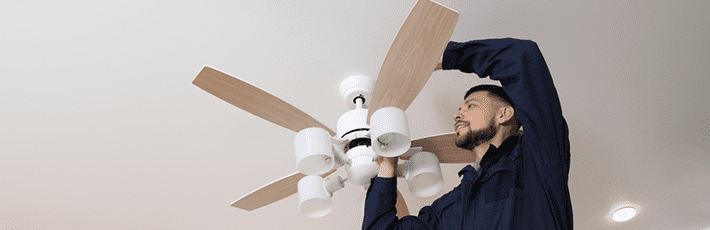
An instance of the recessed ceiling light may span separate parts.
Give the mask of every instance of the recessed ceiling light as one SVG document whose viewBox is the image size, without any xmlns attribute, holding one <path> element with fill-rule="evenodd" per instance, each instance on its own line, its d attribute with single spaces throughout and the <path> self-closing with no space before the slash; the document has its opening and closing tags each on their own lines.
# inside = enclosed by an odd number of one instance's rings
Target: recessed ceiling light
<svg viewBox="0 0 710 230">
<path fill-rule="evenodd" d="M 613 212 L 612 217 L 613 221 L 621 222 L 626 221 L 634 217 L 637 213 L 636 209 L 634 207 L 628 206 L 627 207 L 623 207 Z"/>
<path fill-rule="evenodd" d="M 635 203 L 627 201 L 623 201 L 615 204 L 607 213 L 605 217 L 606 221 L 613 224 L 617 224 L 628 221 L 635 217 L 638 217 L 641 213 L 641 206 Z"/>
</svg>

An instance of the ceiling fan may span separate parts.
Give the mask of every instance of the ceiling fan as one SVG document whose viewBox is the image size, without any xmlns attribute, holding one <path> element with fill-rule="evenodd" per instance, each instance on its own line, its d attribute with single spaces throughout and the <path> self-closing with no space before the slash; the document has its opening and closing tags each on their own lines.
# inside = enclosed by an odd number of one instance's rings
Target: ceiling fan
<svg viewBox="0 0 710 230">
<path fill-rule="evenodd" d="M 413 161 L 414 156 L 425 151 L 435 157 L 437 168 L 439 163 L 464 163 L 473 161 L 470 153 L 454 145 L 455 133 L 442 134 L 410 141 L 404 112 L 425 85 L 442 55 L 452 34 L 458 18 L 458 13 L 438 3 L 428 0 L 419 0 L 411 11 L 394 40 L 381 68 L 373 89 L 371 79 L 361 76 L 354 76 L 347 79 L 341 84 L 341 95 L 348 105 L 354 109 L 343 115 L 339 121 L 337 133 L 333 131 L 299 109 L 269 93 L 228 74 L 206 65 L 194 79 L 193 84 L 225 101 L 259 117 L 296 132 L 296 146 L 297 158 L 311 158 L 298 161 L 299 171 L 286 176 L 261 187 L 234 201 L 231 206 L 250 211 L 280 200 L 298 192 L 302 196 L 301 186 L 307 182 L 320 183 L 329 193 L 342 187 L 345 180 L 326 178 L 343 165 L 349 173 L 348 181 L 361 185 L 372 177 L 372 158 L 366 158 L 369 162 L 354 163 L 354 158 L 367 155 L 366 151 L 370 149 L 379 155 Z M 409 211 L 402 195 L 398 189 L 397 208 L 399 217 L 408 215 Z M 333 146 L 333 153 L 329 155 L 306 156 L 308 151 L 312 152 L 319 148 L 330 151 L 328 146 Z M 401 148 L 393 153 L 397 135 L 403 136 Z M 367 173 L 354 176 L 358 164 L 364 168 L 368 167 Z M 393 126 L 389 120 L 402 120 L 406 123 Z M 400 132 L 382 133 L 386 129 L 394 129 Z M 319 165 L 319 170 L 307 170 L 315 165 Z M 375 128 L 382 123 L 387 123 L 385 128 Z M 324 216 L 322 211 L 314 217 Z M 363 154 L 351 154 L 359 151 Z M 385 118 L 377 118 L 380 114 Z"/>
</svg>

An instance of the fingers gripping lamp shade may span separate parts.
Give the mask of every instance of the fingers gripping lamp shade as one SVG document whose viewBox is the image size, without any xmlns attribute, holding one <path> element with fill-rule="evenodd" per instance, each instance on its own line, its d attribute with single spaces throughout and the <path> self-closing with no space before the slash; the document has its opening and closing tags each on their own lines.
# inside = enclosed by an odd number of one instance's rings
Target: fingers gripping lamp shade
<svg viewBox="0 0 710 230">
<path fill-rule="evenodd" d="M 401 172 L 403 176 L 408 183 L 409 190 L 415 195 L 421 197 L 428 197 L 436 194 L 443 188 L 443 179 L 438 158 L 434 154 L 427 152 L 420 152 L 415 154 L 404 164 L 400 164 Z"/>
<path fill-rule="evenodd" d="M 399 108 L 393 107 L 385 107 L 374 112 L 370 120 L 371 127 L 372 147 L 374 152 L 381 156 L 388 157 L 397 157 L 408 151 L 411 145 L 411 140 L 409 134 L 407 119 L 405 112 Z"/>
<path fill-rule="evenodd" d="M 302 173 L 306 175 L 319 175 L 328 172 L 334 167 L 335 163 L 333 156 L 333 146 L 328 131 L 321 128 L 313 127 L 304 129 L 298 132 L 295 137 L 295 148 L 297 168 Z"/>
</svg>

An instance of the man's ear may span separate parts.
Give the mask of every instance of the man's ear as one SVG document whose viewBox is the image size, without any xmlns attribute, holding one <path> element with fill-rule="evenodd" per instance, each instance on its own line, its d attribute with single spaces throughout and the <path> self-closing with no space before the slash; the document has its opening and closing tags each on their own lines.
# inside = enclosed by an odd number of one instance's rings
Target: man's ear
<svg viewBox="0 0 710 230">
<path fill-rule="evenodd" d="M 511 124 L 511 125 L 516 121 L 513 121 L 513 117 L 515 113 L 514 108 L 511 106 L 504 106 L 499 110 L 498 119 L 498 123 L 501 124 Z"/>
</svg>

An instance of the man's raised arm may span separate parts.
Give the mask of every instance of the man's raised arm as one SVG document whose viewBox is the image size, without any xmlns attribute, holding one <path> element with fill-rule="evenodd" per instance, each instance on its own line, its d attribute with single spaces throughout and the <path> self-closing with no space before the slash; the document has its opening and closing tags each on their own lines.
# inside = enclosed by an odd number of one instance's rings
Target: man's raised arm
<svg viewBox="0 0 710 230">
<path fill-rule="evenodd" d="M 536 43 L 532 41 L 509 38 L 501 39 L 476 40 L 463 43 L 455 42 L 449 42 L 443 58 L 442 69 L 458 69 L 463 72 L 470 73 L 475 73 L 482 78 L 490 76 L 491 79 L 500 81 L 504 89 L 513 102 L 518 119 L 525 130 L 525 135 L 521 141 L 531 145 L 536 149 L 534 159 L 536 163 L 548 165 L 566 165 L 565 179 L 568 173 L 570 160 L 569 151 L 568 129 L 567 124 L 562 115 L 560 101 L 549 70 L 545 61 Z"/>
</svg>

